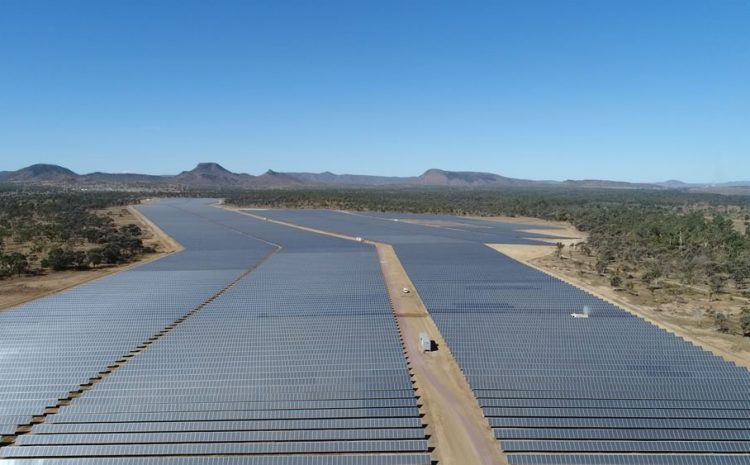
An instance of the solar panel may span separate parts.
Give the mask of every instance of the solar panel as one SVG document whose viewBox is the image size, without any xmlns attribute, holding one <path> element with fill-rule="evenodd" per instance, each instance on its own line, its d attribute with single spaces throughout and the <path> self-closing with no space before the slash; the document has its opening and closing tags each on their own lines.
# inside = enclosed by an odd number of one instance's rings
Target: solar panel
<svg viewBox="0 0 750 465">
<path fill-rule="evenodd" d="M 747 455 L 706 458 L 689 454 L 746 454 L 750 440 L 750 375 L 747 370 L 725 361 L 610 304 L 554 278 L 504 256 L 483 245 L 487 242 L 528 243 L 522 225 L 509 225 L 438 215 L 416 215 L 385 213 L 348 214 L 305 210 L 270 210 L 264 216 L 307 226 L 391 243 L 460 366 L 511 463 L 525 464 L 706 463 L 750 463 Z M 589 319 L 571 319 L 570 314 L 586 306 L 592 311 Z M 448 227 L 434 227 L 406 223 L 415 220 Z M 685 460 L 665 455 L 678 452 Z M 620 453 L 639 453 L 632 458 Z"/>
<path fill-rule="evenodd" d="M 414 464 L 429 461 L 422 420 L 373 246 L 310 233 L 210 207 L 207 200 L 176 199 L 140 208 L 185 245 L 185 252 L 0 314 L 0 349 L 12 356 L 0 359 L 0 431 L 11 431 L 88 379 L 262 261 L 263 264 L 67 406 L 2 451 L 3 457 L 45 458 L 43 463 L 68 463 L 52 457 L 69 457 L 77 462 L 106 463 L 109 455 L 130 455 L 130 463 L 162 463 L 173 456 L 200 455 L 199 463 L 304 463 Z M 529 243 L 521 226 L 443 216 L 378 214 L 356 215 L 323 211 L 270 210 L 262 215 L 311 227 L 392 243 L 469 383 L 511 464 L 577 464 L 730 465 L 750 463 L 750 373 L 606 302 L 489 249 L 484 242 Z M 591 318 L 574 320 L 569 313 L 590 307 Z M 450 223 L 450 229 L 409 222 Z"/>
<path fill-rule="evenodd" d="M 317 460 L 300 463 L 428 463 L 427 443 L 418 405 L 374 247 L 272 224 L 208 206 L 205 201 L 180 199 L 140 207 L 141 211 L 176 237 L 187 250 L 140 272 L 138 283 L 153 283 L 168 287 L 145 294 L 154 300 L 148 303 L 131 294 L 134 277 L 115 284 L 108 294 L 125 300 L 105 304 L 119 315 L 103 332 L 101 345 L 84 345 L 76 356 L 39 353 L 26 358 L 41 361 L 50 372 L 87 379 L 96 363 L 107 366 L 125 353 L 118 345 L 103 352 L 104 339 L 131 341 L 135 336 L 120 331 L 123 320 L 140 331 L 135 340 L 142 341 L 156 332 L 143 322 L 144 314 L 130 315 L 130 307 L 141 308 L 157 329 L 177 318 L 155 318 L 163 305 L 185 313 L 196 306 L 189 299 L 203 284 L 197 274 L 213 277 L 215 286 L 225 285 L 246 269 L 262 264 L 98 383 L 0 452 L 7 459 L 129 456 L 136 460 L 146 457 L 237 455 L 272 459 L 277 454 L 289 455 L 289 463 L 297 463 L 294 454 Z M 39 411 L 39 398 L 7 409 L 11 412 Z M 27 386 L 41 372 L 16 365 L 23 374 Z M 364 460 L 341 462 L 338 454 L 356 454 Z M 78 343 L 60 335 L 60 344 L 72 348 Z M 171 279 L 185 284 L 171 294 Z M 93 301 L 100 289 L 84 293 Z M 43 387 L 51 380 L 38 377 Z M 63 359 L 68 366 L 54 368 Z"/>
</svg>

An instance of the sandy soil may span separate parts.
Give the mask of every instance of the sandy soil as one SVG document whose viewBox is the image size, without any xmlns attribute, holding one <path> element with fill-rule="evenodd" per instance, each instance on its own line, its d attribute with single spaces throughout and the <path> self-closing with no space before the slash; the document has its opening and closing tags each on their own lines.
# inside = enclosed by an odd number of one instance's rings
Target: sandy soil
<svg viewBox="0 0 750 465">
<path fill-rule="evenodd" d="M 492 248 L 519 261 L 525 262 L 531 260 L 553 254 L 556 247 L 552 245 L 528 245 L 506 244 L 487 244 Z"/>
<path fill-rule="evenodd" d="M 45 275 L 16 277 L 0 281 L 0 311 L 42 297 L 127 269 L 155 260 L 175 251 L 183 249 L 180 245 L 132 207 L 112 207 L 101 212 L 112 217 L 116 224 L 136 223 L 144 230 L 143 244 L 157 247 L 157 253 L 144 255 L 138 262 L 117 266 L 103 266 L 95 269 L 82 271 L 63 271 L 59 272 L 49 271 Z"/>
<path fill-rule="evenodd" d="M 607 301 L 667 331 L 691 342 L 729 361 L 750 369 L 750 341 L 743 337 L 720 333 L 711 327 L 704 324 L 701 317 L 685 310 L 687 302 L 675 304 L 675 311 L 665 311 L 658 305 L 654 306 L 649 295 L 642 293 L 636 296 L 614 290 L 604 279 L 593 273 L 582 273 L 568 260 L 562 260 L 552 256 L 555 246 L 534 246 L 499 244 L 487 244 L 492 248 L 534 268 L 551 275 Z M 683 309 L 682 313 L 676 310 Z"/>
<path fill-rule="evenodd" d="M 566 245 L 578 243 L 587 239 L 587 234 L 578 231 L 571 227 L 567 229 L 557 228 L 553 230 L 547 229 L 522 229 L 518 231 L 534 234 L 539 234 L 553 236 L 549 238 L 540 238 L 534 237 L 530 239 L 554 243 L 561 242 Z"/>
<path fill-rule="evenodd" d="M 568 223 L 561 221 L 554 221 L 531 217 L 519 216 L 515 217 L 503 216 L 466 216 L 468 218 L 506 223 L 516 224 L 537 225 L 556 228 L 576 232 L 578 231 Z"/>
</svg>

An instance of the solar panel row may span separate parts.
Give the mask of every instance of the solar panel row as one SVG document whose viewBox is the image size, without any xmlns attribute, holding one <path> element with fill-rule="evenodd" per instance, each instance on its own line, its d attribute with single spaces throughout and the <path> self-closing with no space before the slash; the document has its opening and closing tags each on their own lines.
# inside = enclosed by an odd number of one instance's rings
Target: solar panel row
<svg viewBox="0 0 750 465">
<path fill-rule="evenodd" d="M 522 226 L 493 226 L 484 221 L 431 215 L 371 214 L 364 216 L 337 213 L 286 210 L 265 212 L 268 217 L 391 243 L 463 371 L 512 464 L 723 464 L 750 463 L 750 376 L 748 372 L 591 295 L 508 258 L 484 246 L 484 242 L 525 243 L 517 229 Z M 589 319 L 574 319 L 570 315 L 586 306 L 592 311 Z M 407 224 L 404 220 L 427 220 L 444 228 Z M 430 240 L 414 241 L 412 235 L 430 235 Z"/>
<path fill-rule="evenodd" d="M 2 452 L 11 462 L 49 456 L 42 463 L 228 463 L 297 464 L 340 463 L 405 464 L 429 463 L 421 420 L 372 247 L 282 227 L 211 208 L 203 201 L 174 200 L 155 207 L 165 229 L 174 228 L 179 241 L 194 247 L 172 257 L 178 275 L 157 277 L 163 287 L 175 279 L 206 285 L 192 273 L 221 276 L 225 284 L 238 275 L 250 254 L 230 241 L 251 241 L 272 251 L 272 242 L 284 247 L 262 266 L 111 375 Z M 726 362 L 615 307 L 486 248 L 481 242 L 525 242 L 515 226 L 493 226 L 479 220 L 397 216 L 401 219 L 452 222 L 449 229 L 410 224 L 385 214 L 380 218 L 319 211 L 269 211 L 265 216 L 392 243 L 459 363 L 512 464 L 694 464 L 729 465 L 750 463 L 750 376 L 747 371 Z M 116 344 L 76 345 L 65 337 L 56 341 L 66 354 L 30 347 L 0 359 L 14 379 L 2 379 L 0 403 L 0 428 L 13 428 L 69 390 L 70 379 L 84 378 L 92 365 L 110 363 L 123 354 L 118 348 L 150 323 L 148 313 L 122 312 L 123 301 L 104 302 L 101 311 L 119 315 L 101 328 L 100 342 L 110 337 Z M 189 304 L 188 289 L 179 289 L 171 299 L 156 291 L 148 295 L 161 306 Z M 184 218 L 217 232 L 218 241 L 191 237 Z M 110 294 L 124 300 L 130 287 L 149 284 L 145 281 L 113 283 Z M 25 340 L 24 325 L 6 333 L 13 344 Z M 572 319 L 569 314 L 587 305 L 593 312 L 589 319 Z M 58 315 L 48 307 L 48 321 L 65 324 L 71 311 Z M 59 301 L 72 306 L 80 297 L 67 295 Z M 217 454 L 243 454 L 247 457 L 213 457 Z M 125 335 L 114 324 L 134 329 Z M 110 459 L 110 455 L 132 455 L 128 458 Z M 27 360 L 38 369 L 24 369 Z M 44 337 L 57 334 L 50 327 Z M 73 313 L 80 323 L 86 316 Z"/>
<path fill-rule="evenodd" d="M 176 222 L 183 217 L 230 232 L 229 236 L 278 244 L 281 248 L 259 267 L 78 398 L 17 439 L 13 446 L 2 449 L 3 456 L 10 459 L 37 459 L 70 458 L 138 457 L 148 463 L 157 456 L 175 463 L 211 463 L 215 455 L 243 455 L 258 463 L 345 463 L 413 465 L 431 463 L 416 399 L 374 247 L 292 229 L 213 208 L 200 201 L 175 200 L 161 205 L 169 214 L 153 213 L 159 204 L 142 208 L 158 224 Z M 232 256 L 232 250 L 202 237 L 201 244 Z M 222 265 L 203 254 L 195 260 L 208 259 L 216 270 Z M 206 461 L 193 462 L 185 456 L 205 456 Z"/>
<path fill-rule="evenodd" d="M 542 235 L 519 231 L 535 226 L 519 224 L 510 224 L 445 216 L 396 214 L 392 213 L 379 214 L 374 212 L 361 213 L 344 213 L 325 210 L 290 210 L 263 210 L 262 215 L 272 219 L 301 225 L 325 231 L 340 233 L 355 237 L 363 237 L 394 245 L 399 244 L 459 244 L 464 242 L 487 243 L 535 243 L 523 238 L 530 237 L 546 237 Z M 394 219 L 414 221 L 429 220 L 424 224 L 402 221 L 394 221 Z M 440 228 L 433 225 L 445 225 Z"/>
<path fill-rule="evenodd" d="M 179 236 L 186 250 L 142 266 L 84 284 L 75 288 L 13 308 L 0 314 L 0 431 L 5 435 L 14 434 L 19 425 L 29 424 L 34 416 L 42 414 L 45 408 L 53 406 L 113 364 L 123 356 L 208 299 L 223 287 L 260 261 L 274 249 L 266 243 L 234 233 L 229 238 L 226 228 L 180 214 L 175 215 L 172 207 L 154 206 L 143 207 L 171 233 Z M 218 252 L 223 263 L 221 267 L 196 266 L 195 262 L 205 256 L 199 251 L 207 236 L 216 236 L 217 242 L 223 244 L 226 253 Z"/>
<path fill-rule="evenodd" d="M 750 374 L 745 370 L 726 362 L 607 303 L 509 259 L 480 244 L 457 245 L 439 254 L 431 246 L 406 244 L 395 248 L 471 385 L 512 463 L 532 463 L 515 459 L 527 454 L 624 453 L 643 453 L 644 463 L 651 463 L 651 454 L 750 453 L 750 424 Z M 581 310 L 585 304 L 592 310 L 590 319 L 574 319 L 569 314 Z M 622 463 L 619 456 L 597 462 L 554 461 L 537 463 Z M 683 463 L 710 463 L 694 455 L 685 455 Z M 723 435 L 721 428 L 742 428 Z"/>
<path fill-rule="evenodd" d="M 208 456 L 184 457 L 125 457 L 115 458 L 107 457 L 27 460 L 23 459 L 10 459 L 3 463 L 9 465 L 29 465 L 30 463 L 48 465 L 96 465 L 100 464 L 109 465 L 409 465 L 430 463 L 429 455 L 404 455 L 364 454 L 354 455 L 343 454 L 339 455 L 307 456 L 237 456 L 214 457 Z"/>
</svg>

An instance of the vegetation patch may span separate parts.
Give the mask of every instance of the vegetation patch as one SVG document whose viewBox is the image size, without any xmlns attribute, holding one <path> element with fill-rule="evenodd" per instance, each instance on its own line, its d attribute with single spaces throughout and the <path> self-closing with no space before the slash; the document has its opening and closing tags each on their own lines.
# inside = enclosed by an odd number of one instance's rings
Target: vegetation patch
<svg viewBox="0 0 750 465">
<path fill-rule="evenodd" d="M 80 192 L 32 191 L 28 192 L 7 192 L 0 195 L 0 279 L 16 275 L 41 273 L 45 268 L 57 271 L 72 269 L 86 269 L 103 265 L 114 265 L 128 262 L 151 250 L 142 243 L 143 230 L 136 224 L 117 225 L 111 217 L 97 212 L 103 208 L 137 203 L 138 197 L 132 194 L 108 192 Z"/>
</svg>

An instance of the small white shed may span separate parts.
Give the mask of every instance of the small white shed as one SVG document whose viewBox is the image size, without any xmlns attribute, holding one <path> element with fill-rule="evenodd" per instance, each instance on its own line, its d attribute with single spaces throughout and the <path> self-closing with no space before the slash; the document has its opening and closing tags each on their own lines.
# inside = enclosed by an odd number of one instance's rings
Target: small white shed
<svg viewBox="0 0 750 465">
<path fill-rule="evenodd" d="M 431 340 L 426 332 L 420 332 L 419 336 L 420 342 L 420 347 L 423 352 L 428 352 L 432 351 L 432 340 Z"/>
</svg>

